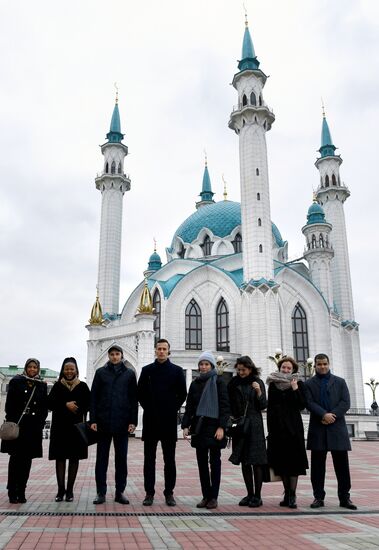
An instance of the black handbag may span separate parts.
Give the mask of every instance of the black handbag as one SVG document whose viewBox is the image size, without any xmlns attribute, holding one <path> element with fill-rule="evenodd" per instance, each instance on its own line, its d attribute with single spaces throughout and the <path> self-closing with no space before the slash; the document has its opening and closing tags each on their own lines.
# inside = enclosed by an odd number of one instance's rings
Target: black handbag
<svg viewBox="0 0 379 550">
<path fill-rule="evenodd" d="M 236 437 L 241 437 L 244 435 L 246 426 L 246 416 L 248 405 L 247 401 L 245 408 L 244 413 L 241 417 L 236 417 L 230 416 L 226 429 L 226 436 L 231 438 Z"/>
<path fill-rule="evenodd" d="M 86 446 L 89 446 L 98 443 L 99 439 L 100 439 L 100 435 L 98 431 L 95 431 L 90 428 L 90 423 L 88 422 L 81 422 L 74 425 Z"/>
</svg>

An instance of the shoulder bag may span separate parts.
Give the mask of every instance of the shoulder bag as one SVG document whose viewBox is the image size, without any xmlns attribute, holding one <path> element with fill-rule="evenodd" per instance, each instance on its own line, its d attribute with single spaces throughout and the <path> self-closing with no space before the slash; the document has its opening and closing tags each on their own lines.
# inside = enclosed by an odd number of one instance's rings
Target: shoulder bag
<svg viewBox="0 0 379 550">
<path fill-rule="evenodd" d="M 17 423 L 9 421 L 4 421 L 0 429 L 0 439 L 7 441 L 14 440 L 19 437 L 19 425 L 28 408 L 34 394 L 36 386 L 34 386 L 28 401 Z"/>
</svg>

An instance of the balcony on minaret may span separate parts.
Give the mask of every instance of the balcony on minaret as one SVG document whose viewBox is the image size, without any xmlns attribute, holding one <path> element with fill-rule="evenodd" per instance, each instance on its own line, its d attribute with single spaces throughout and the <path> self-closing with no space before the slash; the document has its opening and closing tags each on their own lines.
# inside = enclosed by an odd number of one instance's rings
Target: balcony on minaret
<svg viewBox="0 0 379 550">
<path fill-rule="evenodd" d="M 252 122 L 252 117 L 255 116 L 255 122 L 263 125 L 266 131 L 270 130 L 272 125 L 275 120 L 275 115 L 272 109 L 264 102 L 260 104 L 260 97 L 257 104 L 251 104 L 250 98 L 246 98 L 246 104 L 242 101 L 238 104 L 233 106 L 233 108 L 228 125 L 232 129 L 238 133 L 242 125 L 243 125 L 247 122 Z"/>
</svg>

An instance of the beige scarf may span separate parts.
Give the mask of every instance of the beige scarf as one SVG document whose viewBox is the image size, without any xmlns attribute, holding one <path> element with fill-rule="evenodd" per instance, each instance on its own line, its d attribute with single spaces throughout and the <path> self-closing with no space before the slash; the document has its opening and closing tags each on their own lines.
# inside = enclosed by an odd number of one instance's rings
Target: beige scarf
<svg viewBox="0 0 379 550">
<path fill-rule="evenodd" d="M 293 373 L 287 374 L 279 372 L 274 372 L 269 374 L 266 381 L 266 384 L 274 383 L 277 388 L 282 391 L 289 389 L 291 387 L 290 382 L 294 379 L 298 380 L 298 373 Z"/>
<path fill-rule="evenodd" d="M 75 377 L 73 380 L 69 381 L 62 377 L 61 379 L 61 383 L 70 391 L 72 391 L 79 383 L 80 385 L 80 381 L 78 377 Z"/>
</svg>

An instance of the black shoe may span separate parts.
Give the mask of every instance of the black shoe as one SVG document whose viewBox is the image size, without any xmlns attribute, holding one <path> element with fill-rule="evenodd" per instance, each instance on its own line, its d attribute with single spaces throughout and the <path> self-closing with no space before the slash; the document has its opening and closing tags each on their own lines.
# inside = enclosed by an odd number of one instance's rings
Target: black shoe
<svg viewBox="0 0 379 550">
<path fill-rule="evenodd" d="M 25 493 L 20 493 L 17 498 L 19 504 L 20 503 L 26 503 L 27 501 L 26 496 L 25 498 Z"/>
<path fill-rule="evenodd" d="M 322 507 L 324 507 L 324 500 L 315 498 L 311 505 L 309 506 L 313 509 L 316 509 Z"/>
<path fill-rule="evenodd" d="M 345 508 L 352 510 L 357 510 L 357 506 L 353 504 L 351 500 L 349 499 L 343 501 L 342 502 L 341 500 L 339 506 Z"/>
<path fill-rule="evenodd" d="M 248 506 L 250 501 L 253 498 L 249 495 L 248 495 L 244 497 L 238 502 L 239 506 Z"/>
<path fill-rule="evenodd" d="M 283 499 L 284 500 L 280 501 L 279 506 L 283 507 L 287 507 L 289 503 L 289 494 L 287 490 L 286 492 L 285 490 Z"/>
<path fill-rule="evenodd" d="M 98 505 L 102 504 L 106 502 L 106 498 L 105 495 L 101 494 L 97 494 L 97 495 L 93 501 L 93 504 Z"/>
<path fill-rule="evenodd" d="M 142 504 L 145 506 L 150 506 L 152 505 L 154 500 L 154 496 L 152 495 L 146 494 L 145 499 L 144 499 Z"/>
<path fill-rule="evenodd" d="M 72 502 L 74 500 L 74 496 L 73 493 L 67 492 L 65 497 L 65 501 L 68 502 Z"/>
<path fill-rule="evenodd" d="M 119 503 L 125 505 L 129 504 L 129 500 L 128 499 L 124 494 L 120 492 L 116 492 L 115 495 L 114 501 Z"/>
<path fill-rule="evenodd" d="M 296 494 L 294 491 L 290 491 L 288 501 L 288 507 L 291 509 L 296 509 L 297 507 L 296 498 Z"/>
<path fill-rule="evenodd" d="M 167 505 L 172 507 L 176 506 L 176 502 L 172 494 L 166 496 L 165 499 Z"/>
<path fill-rule="evenodd" d="M 19 503 L 17 495 L 13 495 L 9 494 L 8 496 L 9 500 L 9 503 L 13 504 L 17 504 Z"/>
<path fill-rule="evenodd" d="M 218 503 L 217 499 L 210 499 L 207 503 L 206 508 L 209 509 L 216 509 L 218 507 Z"/>
<path fill-rule="evenodd" d="M 263 505 L 262 499 L 257 497 L 252 497 L 249 502 L 248 506 L 252 508 L 254 508 L 259 507 Z"/>
<path fill-rule="evenodd" d="M 204 498 L 195 506 L 198 508 L 206 508 L 208 501 L 208 499 Z"/>
</svg>

